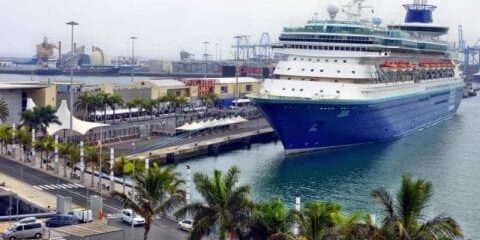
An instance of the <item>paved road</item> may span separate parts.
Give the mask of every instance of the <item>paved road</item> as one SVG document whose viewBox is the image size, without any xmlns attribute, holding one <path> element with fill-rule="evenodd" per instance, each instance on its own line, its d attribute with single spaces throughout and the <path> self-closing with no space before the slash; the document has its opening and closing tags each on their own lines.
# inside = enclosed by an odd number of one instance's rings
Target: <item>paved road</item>
<svg viewBox="0 0 480 240">
<path fill-rule="evenodd" d="M 71 196 L 74 204 L 87 207 L 89 202 L 87 200 L 89 195 L 100 195 L 100 193 L 84 188 L 67 188 L 49 189 L 43 186 L 72 186 L 70 182 L 58 178 L 38 170 L 26 167 L 19 163 L 0 156 L 0 171 L 4 174 L 18 179 L 33 186 L 41 186 L 41 189 L 52 194 L 58 193 L 64 196 Z M 176 228 L 176 223 L 170 220 L 165 219 L 163 220 L 157 220 L 151 230 L 151 239 L 159 239 L 180 240 L 186 238 L 186 233 L 177 229 Z M 122 205 L 119 201 L 107 196 L 104 196 L 104 209 L 107 214 L 109 213 L 113 214 L 118 213 L 122 209 Z M 131 233 L 129 226 L 116 219 L 111 219 L 108 224 L 121 227 L 126 230 L 126 239 L 130 239 Z M 140 236 L 143 236 L 143 228 L 136 227 L 135 230 L 136 239 L 141 239 Z"/>
</svg>

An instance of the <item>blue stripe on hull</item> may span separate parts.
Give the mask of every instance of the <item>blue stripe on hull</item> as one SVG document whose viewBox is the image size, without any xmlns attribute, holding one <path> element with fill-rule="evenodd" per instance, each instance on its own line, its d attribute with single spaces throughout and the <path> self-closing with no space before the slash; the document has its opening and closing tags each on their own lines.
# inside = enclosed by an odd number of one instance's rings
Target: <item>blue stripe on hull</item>
<svg viewBox="0 0 480 240">
<path fill-rule="evenodd" d="M 323 103 L 319 101 L 304 102 L 255 99 L 257 104 L 279 136 L 286 151 L 295 152 L 338 147 L 389 140 L 407 135 L 433 125 L 454 116 L 462 100 L 463 88 L 454 88 L 454 89 L 419 95 L 369 104 L 348 103 L 336 104 Z"/>
</svg>

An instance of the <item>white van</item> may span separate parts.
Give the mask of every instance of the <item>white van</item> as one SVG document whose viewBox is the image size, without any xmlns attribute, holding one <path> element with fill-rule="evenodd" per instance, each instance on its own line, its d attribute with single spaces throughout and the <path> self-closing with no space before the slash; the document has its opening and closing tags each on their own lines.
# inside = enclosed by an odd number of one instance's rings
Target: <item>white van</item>
<svg viewBox="0 0 480 240">
<path fill-rule="evenodd" d="M 44 233 L 44 227 L 42 223 L 39 221 L 35 221 L 37 222 L 21 224 L 16 224 L 10 227 L 2 233 L 2 238 L 5 239 L 13 240 L 17 239 L 36 238 L 40 239 L 41 238 L 43 233 Z"/>
<path fill-rule="evenodd" d="M 71 215 L 72 215 L 78 218 L 81 223 L 93 222 L 93 214 L 92 210 L 82 209 L 84 208 L 79 208 L 77 209 L 73 209 L 71 210 L 66 214 Z"/>
</svg>

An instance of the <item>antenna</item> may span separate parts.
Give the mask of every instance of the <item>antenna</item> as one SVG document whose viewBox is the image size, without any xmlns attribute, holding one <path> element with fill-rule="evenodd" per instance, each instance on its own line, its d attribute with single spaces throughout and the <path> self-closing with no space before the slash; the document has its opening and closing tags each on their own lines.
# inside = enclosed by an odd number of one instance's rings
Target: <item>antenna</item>
<svg viewBox="0 0 480 240">
<path fill-rule="evenodd" d="M 343 6 L 342 5 L 344 11 L 347 15 L 349 20 L 359 20 L 359 19 L 362 15 L 362 10 L 366 8 L 372 8 L 371 6 L 365 5 L 362 3 L 366 0 L 351 0 L 349 3 Z M 415 0 L 417 1 L 419 0 Z"/>
</svg>

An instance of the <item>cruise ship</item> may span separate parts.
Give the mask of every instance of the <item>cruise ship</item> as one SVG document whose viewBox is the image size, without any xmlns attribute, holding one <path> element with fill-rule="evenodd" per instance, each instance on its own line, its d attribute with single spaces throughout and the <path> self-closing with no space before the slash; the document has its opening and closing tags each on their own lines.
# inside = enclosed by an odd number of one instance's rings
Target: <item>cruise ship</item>
<svg viewBox="0 0 480 240">
<path fill-rule="evenodd" d="M 282 60 L 277 64 L 272 78 L 264 80 L 258 94 L 251 96 L 280 138 L 287 154 L 307 151 L 327 149 L 392 140 L 417 132 L 441 122 L 454 116 L 461 102 L 464 87 L 453 44 L 442 40 L 442 36 L 448 33 L 450 28 L 433 23 L 433 13 L 436 8 L 425 0 L 416 0 L 411 4 L 405 4 L 406 14 L 404 23 L 382 26 L 382 18 L 374 17 L 368 18 L 363 16 L 363 10 L 370 7 L 365 5 L 365 0 L 352 0 L 343 6 L 329 5 L 327 9 L 330 18 L 323 20 L 314 18 L 301 27 L 295 28 L 284 28 L 274 49 L 275 53 L 283 56 Z"/>
</svg>

